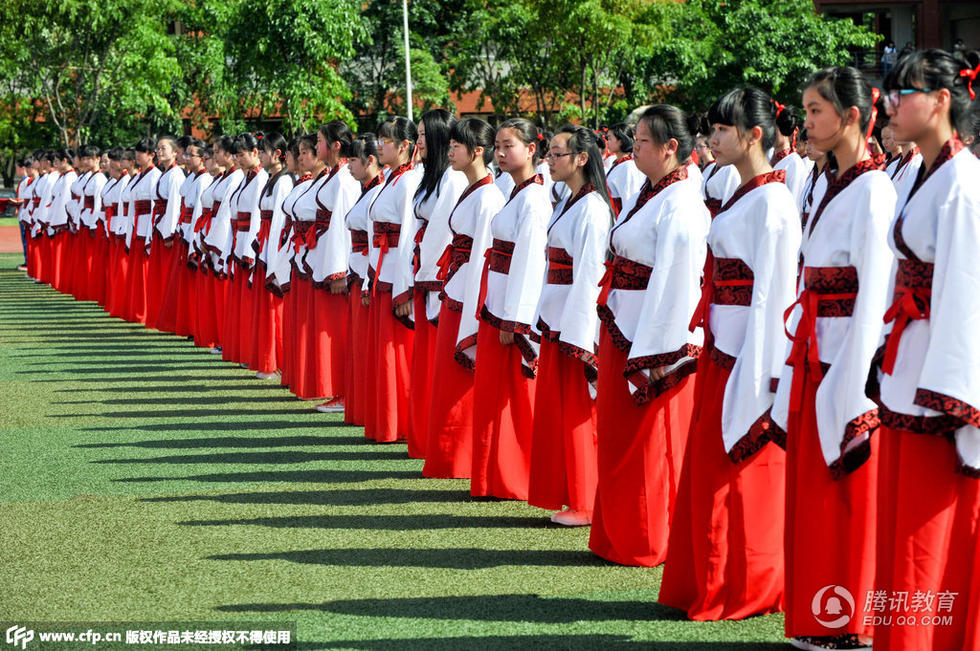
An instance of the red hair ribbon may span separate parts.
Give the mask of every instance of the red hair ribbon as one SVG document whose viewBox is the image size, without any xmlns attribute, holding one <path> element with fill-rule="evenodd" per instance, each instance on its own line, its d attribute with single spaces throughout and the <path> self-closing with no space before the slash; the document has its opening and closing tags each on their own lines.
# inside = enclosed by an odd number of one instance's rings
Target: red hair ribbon
<svg viewBox="0 0 980 651">
<path fill-rule="evenodd" d="M 872 87 L 872 102 L 871 115 L 866 136 L 866 142 L 870 142 L 871 137 L 876 120 L 877 114 L 877 106 L 880 96 L 880 90 L 876 87 Z"/>
<path fill-rule="evenodd" d="M 973 100 L 976 98 L 976 94 L 972 86 L 972 84 L 980 73 L 980 64 L 972 70 L 968 69 L 964 69 L 959 72 L 959 77 L 964 77 L 968 79 L 967 83 L 970 99 Z"/>
<path fill-rule="evenodd" d="M 773 100 L 773 102 L 776 108 L 776 117 L 778 117 L 782 112 L 785 108 L 785 105 L 782 104 L 775 100 Z"/>
</svg>

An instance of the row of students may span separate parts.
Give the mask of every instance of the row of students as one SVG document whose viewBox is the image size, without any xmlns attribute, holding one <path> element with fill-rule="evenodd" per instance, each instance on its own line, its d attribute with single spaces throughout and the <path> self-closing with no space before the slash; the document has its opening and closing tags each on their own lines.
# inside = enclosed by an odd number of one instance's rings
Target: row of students
<svg viewBox="0 0 980 651">
<path fill-rule="evenodd" d="M 785 609 L 787 635 L 801 648 L 889 648 L 972 648 L 979 645 L 975 600 L 980 591 L 977 568 L 978 356 L 970 330 L 979 288 L 967 255 L 980 243 L 977 162 L 963 146 L 977 69 L 965 70 L 946 53 L 931 51 L 905 57 L 887 79 L 885 104 L 894 141 L 916 144 L 923 161 L 909 186 L 898 179 L 915 154 L 888 172 L 866 146 L 875 117 L 876 93 L 852 67 L 814 73 L 803 92 L 810 172 L 794 146 L 791 112 L 754 88 L 737 89 L 720 98 L 707 114 L 710 161 L 703 172 L 691 160 L 696 141 L 681 110 L 660 104 L 645 111 L 633 131 L 612 129 L 617 160 L 605 168 L 600 140 L 584 127 L 564 126 L 547 144 L 550 191 L 539 172 L 539 131 L 526 120 L 509 120 L 495 130 L 484 122 L 430 111 L 420 124 L 394 117 L 357 140 L 342 123 L 329 123 L 285 152 L 286 164 L 302 174 L 296 182 L 271 163 L 284 155 L 282 139 L 220 139 L 210 160 L 213 181 L 200 193 L 145 188 L 153 174 L 146 145 L 135 148 L 139 174 L 120 192 L 129 276 L 130 311 L 151 277 L 165 277 L 172 198 L 184 196 L 188 263 L 197 260 L 196 309 L 224 325 L 209 331 L 227 358 L 247 365 L 256 340 L 242 333 L 264 318 L 282 331 L 277 368 L 297 396 L 344 398 L 345 417 L 377 442 L 406 441 L 428 477 L 470 478 L 472 495 L 524 500 L 550 510 L 559 525 L 592 525 L 589 548 L 612 562 L 650 566 L 666 562 L 659 600 L 698 620 L 736 619 Z M 873 594 L 950 594 L 951 626 L 873 627 Z M 627 163 L 645 178 L 637 190 L 612 202 L 609 177 Z M 41 269 L 66 248 L 59 215 L 41 213 L 52 244 Z M 167 139 L 156 145 L 161 162 L 170 160 Z M 510 184 L 487 172 L 492 158 Z M 46 208 L 74 201 L 61 193 Z"/>
</svg>

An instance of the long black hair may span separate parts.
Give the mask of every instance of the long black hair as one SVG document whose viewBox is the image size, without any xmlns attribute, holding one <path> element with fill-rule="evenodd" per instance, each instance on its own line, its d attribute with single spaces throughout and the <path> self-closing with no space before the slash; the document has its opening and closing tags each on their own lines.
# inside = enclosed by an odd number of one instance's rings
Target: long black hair
<svg viewBox="0 0 980 651">
<path fill-rule="evenodd" d="M 381 138 L 390 138 L 397 143 L 404 141 L 409 141 L 413 146 L 412 150 L 409 153 L 409 160 L 413 158 L 414 147 L 417 141 L 418 134 L 416 126 L 413 121 L 401 116 L 397 116 L 388 118 L 378 125 L 376 135 Z"/>
<path fill-rule="evenodd" d="M 352 140 L 351 147 L 350 158 L 358 158 L 363 164 L 367 164 L 369 157 L 373 156 L 377 163 L 378 153 L 375 137 L 370 135 L 362 135 Z"/>
<path fill-rule="evenodd" d="M 973 116 L 975 112 L 969 91 L 972 86 L 975 93 L 980 89 L 980 79 L 973 80 L 971 85 L 969 76 L 959 74 L 966 70 L 972 71 L 976 67 L 978 56 L 974 51 L 967 56 L 967 65 L 949 53 L 938 49 L 932 49 L 921 51 L 915 51 L 899 59 L 895 67 L 884 80 L 883 86 L 886 91 L 916 88 L 929 88 L 933 90 L 947 89 L 950 93 L 950 124 L 963 137 L 969 135 L 974 127 Z"/>
<path fill-rule="evenodd" d="M 609 129 L 609 133 L 615 137 L 619 141 L 621 153 L 626 154 L 632 153 L 635 135 L 635 131 L 633 125 L 623 122 L 612 125 Z"/>
<path fill-rule="evenodd" d="M 450 139 L 465 145 L 469 154 L 473 154 L 476 147 L 483 147 L 484 151 L 482 157 L 484 165 L 488 165 L 493 158 L 493 147 L 495 131 L 491 125 L 482 119 L 470 117 L 456 122 L 452 127 L 449 134 Z"/>
<path fill-rule="evenodd" d="M 272 132 L 266 135 L 260 140 L 259 145 L 262 151 L 274 156 L 277 151 L 279 152 L 278 159 L 281 165 L 281 169 L 274 175 L 270 177 L 263 191 L 263 195 L 271 195 L 279 179 L 284 175 L 291 175 L 286 165 L 286 156 L 287 146 L 284 137 L 278 132 Z"/>
<path fill-rule="evenodd" d="M 872 97 L 872 88 L 863 75 L 857 69 L 850 66 L 824 68 L 814 73 L 805 85 L 805 89 L 813 88 L 825 100 L 831 104 L 838 115 L 842 118 L 850 107 L 856 107 L 859 111 L 859 126 L 862 134 L 866 134 L 871 120 L 873 106 Z"/>
<path fill-rule="evenodd" d="M 425 138 L 426 144 L 422 179 L 416 190 L 415 198 L 421 197 L 423 202 L 428 200 L 434 191 L 438 197 L 440 180 L 449 166 L 448 156 L 450 131 L 457 120 L 445 109 L 437 108 L 426 112 L 421 116 L 421 121 L 425 128 Z"/>
<path fill-rule="evenodd" d="M 762 130 L 761 141 L 763 152 L 773 146 L 775 140 L 777 107 L 768 94 L 754 87 L 744 87 L 731 90 L 720 97 L 708 110 L 708 123 L 733 126 L 743 135 L 757 126 Z"/>
<path fill-rule="evenodd" d="M 608 191 L 599 138 L 594 132 L 582 126 L 567 124 L 558 130 L 559 134 L 563 133 L 571 135 L 566 144 L 571 155 L 587 154 L 588 158 L 582 171 L 587 185 L 591 185 L 600 195 L 609 207 L 612 215 L 612 209 Z"/>
<path fill-rule="evenodd" d="M 649 107 L 639 119 L 645 126 L 655 142 L 662 145 L 666 144 L 673 138 L 677 143 L 676 158 L 679 164 L 683 165 L 691 155 L 694 145 L 694 138 L 688 128 L 688 120 L 686 115 L 678 108 L 672 105 L 664 104 L 656 104 Z"/>
<path fill-rule="evenodd" d="M 524 118 L 511 118 L 500 124 L 497 129 L 498 133 L 505 128 L 511 130 L 514 134 L 526 147 L 535 144 L 535 152 L 531 164 L 536 165 L 541 159 L 542 155 L 542 136 L 538 127 L 528 120 Z"/>
<path fill-rule="evenodd" d="M 340 143 L 339 157 L 347 159 L 350 155 L 350 145 L 354 138 L 354 134 L 346 123 L 340 119 L 336 119 L 319 126 L 319 133 L 323 135 L 328 145 L 336 142 Z"/>
</svg>

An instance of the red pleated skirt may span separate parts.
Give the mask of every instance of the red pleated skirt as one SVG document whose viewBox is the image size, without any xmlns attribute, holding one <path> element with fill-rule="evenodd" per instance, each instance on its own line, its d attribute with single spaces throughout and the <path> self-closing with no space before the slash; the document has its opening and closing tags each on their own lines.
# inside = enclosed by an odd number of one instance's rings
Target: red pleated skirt
<svg viewBox="0 0 980 651">
<path fill-rule="evenodd" d="M 653 567 L 666 559 L 671 516 L 674 507 L 694 405 L 694 378 L 690 375 L 646 404 L 638 406 L 631 395 L 624 374 L 628 354 L 617 348 L 604 325 L 601 332 L 599 357 L 602 361 L 599 372 L 597 406 L 598 450 L 598 483 L 589 546 L 597 555 L 619 564 Z"/>
<path fill-rule="evenodd" d="M 392 295 L 388 292 L 377 292 L 371 299 L 369 311 L 369 353 L 373 371 L 367 375 L 374 385 L 369 388 L 365 433 L 367 437 L 379 442 L 392 442 L 407 438 L 411 430 L 411 403 L 410 386 L 414 331 L 394 317 Z"/>
<path fill-rule="evenodd" d="M 516 345 L 504 345 L 500 343 L 500 329 L 484 321 L 479 326 L 477 345 L 477 365 L 474 379 L 473 420 L 473 443 L 471 479 L 471 494 L 475 496 L 489 496 L 505 499 L 527 500 L 529 479 L 536 380 L 525 376 L 522 370 L 523 357 Z"/>
<path fill-rule="evenodd" d="M 196 274 L 195 309 L 195 328 L 194 337 L 195 345 L 207 348 L 213 348 L 221 345 L 221 337 L 225 299 L 225 288 L 228 281 L 219 279 L 212 272 L 199 269 Z"/>
<path fill-rule="evenodd" d="M 345 422 L 359 426 L 364 426 L 368 384 L 367 375 L 370 369 L 366 361 L 368 357 L 368 309 L 362 304 L 361 297 L 362 281 L 358 279 L 350 284 L 349 305 L 350 311 L 348 337 L 348 351 L 345 378 Z"/>
<path fill-rule="evenodd" d="M 279 362 L 283 354 L 283 299 L 273 294 L 265 288 L 265 267 L 256 267 L 252 288 L 254 315 L 252 326 L 253 339 L 251 345 L 251 356 L 249 364 L 251 369 L 263 373 L 274 373 L 279 367 Z"/>
<path fill-rule="evenodd" d="M 178 336 L 190 336 L 194 334 L 197 279 L 197 271 L 187 266 L 187 262 L 190 250 L 186 241 L 181 241 L 177 244 L 180 248 L 176 256 L 179 278 L 178 282 L 175 331 Z"/>
<path fill-rule="evenodd" d="M 242 319 L 242 286 L 246 281 L 246 273 L 229 257 L 228 267 L 232 273 L 225 282 L 225 306 L 220 339 L 221 343 L 223 360 L 238 363 L 242 362 L 241 351 L 241 338 L 240 331 L 245 325 Z"/>
<path fill-rule="evenodd" d="M 427 445 L 428 419 L 432 389 L 432 377 L 437 329 L 426 317 L 426 302 L 429 291 L 416 289 L 413 298 L 414 305 L 415 331 L 411 381 L 413 401 L 412 406 L 412 435 L 407 442 L 408 453 L 411 458 L 424 459 Z"/>
<path fill-rule="evenodd" d="M 94 300 L 100 305 L 104 307 L 105 303 L 106 279 L 106 269 L 109 263 L 109 241 L 104 230 L 100 225 L 93 233 L 89 272 L 89 284 L 90 300 Z"/>
<path fill-rule="evenodd" d="M 311 311 L 312 322 L 311 335 L 307 341 L 306 352 L 312 359 L 312 364 L 307 365 L 313 373 L 306 378 L 310 383 L 311 391 L 314 395 L 332 398 L 344 397 L 345 384 L 345 370 L 348 351 L 348 324 L 350 311 L 347 294 L 332 294 L 327 287 L 321 288 L 313 287 Z"/>
<path fill-rule="evenodd" d="M 110 261 L 111 272 L 107 279 L 107 302 L 106 309 L 111 316 L 125 319 L 128 312 L 128 301 L 130 256 L 125 247 L 125 239 L 114 236 L 110 243 L 113 248 L 113 254 Z"/>
<path fill-rule="evenodd" d="M 290 391 L 301 399 L 314 399 L 324 397 L 310 392 L 313 388 L 310 379 L 314 373 L 313 366 L 315 361 L 309 353 L 311 347 L 309 343 L 313 335 L 313 287 L 310 278 L 302 278 L 294 273 L 292 278 L 290 294 L 293 300 L 291 332 L 289 384 Z"/>
<path fill-rule="evenodd" d="M 871 457 L 859 468 L 837 480 L 833 479 L 822 454 L 816 425 L 815 398 L 818 385 L 808 372 L 804 379 L 802 408 L 799 415 L 790 414 L 787 433 L 785 553 L 786 563 L 785 598 L 785 630 L 788 637 L 809 636 L 835 636 L 845 634 L 872 635 L 872 627 L 864 622 L 863 610 L 866 593 L 875 589 L 875 545 L 879 442 L 877 434 L 871 438 Z M 840 586 L 852 595 L 856 609 L 849 622 L 841 626 L 827 627 L 819 622 L 812 611 L 814 596 L 827 585 Z M 822 620 L 833 622 L 839 618 L 830 616 L 837 606 L 823 606 L 829 612 L 820 614 Z"/>
<path fill-rule="evenodd" d="M 177 328 L 177 308 L 179 300 L 180 283 L 181 279 L 180 274 L 181 260 L 186 258 L 182 256 L 181 241 L 175 238 L 167 252 L 167 268 L 162 270 L 161 284 L 162 288 L 160 308 L 156 320 L 155 327 L 162 331 L 176 334 Z"/>
<path fill-rule="evenodd" d="M 980 647 L 980 510 L 980 480 L 961 474 L 955 445 L 944 437 L 903 431 L 882 426 L 878 434 L 880 438 L 876 591 L 884 591 L 889 597 L 902 592 L 909 594 L 908 607 L 892 609 L 887 605 L 869 614 L 883 617 L 874 633 L 874 650 L 892 650 L 949 649 L 977 651 Z M 916 593 L 926 596 L 916 602 Z M 908 623 L 915 616 L 915 624 Z"/>
<path fill-rule="evenodd" d="M 441 478 L 469 478 L 472 470 L 473 428 L 473 400 L 474 372 L 465 368 L 455 360 L 456 345 L 461 312 L 450 309 L 445 301 L 441 306 L 436 337 L 432 376 L 433 389 L 430 394 L 425 460 L 422 473 L 424 477 Z"/>
<path fill-rule="evenodd" d="M 54 237 L 47 234 L 47 228 L 43 226 L 39 238 L 39 275 L 37 279 L 42 282 L 50 285 L 53 276 L 55 263 L 54 260 Z"/>
<path fill-rule="evenodd" d="M 127 310 L 124 319 L 134 322 L 145 323 L 147 316 L 147 304 L 146 289 L 148 265 L 148 258 L 145 248 L 144 240 L 134 233 L 129 253 L 130 259 L 127 304 Z"/>
<path fill-rule="evenodd" d="M 54 235 L 50 240 L 50 258 L 51 262 L 50 285 L 59 292 L 64 292 L 72 271 L 70 268 L 70 246 L 69 242 L 70 232 L 66 230 L 62 230 Z"/>
<path fill-rule="evenodd" d="M 671 524 L 667 555 L 659 598 L 660 603 L 684 610 L 689 618 L 697 621 L 746 618 L 751 615 L 775 612 L 781 610 L 783 589 L 783 532 L 785 452 L 772 442 L 736 465 L 726 452 L 721 432 L 721 418 L 724 392 L 730 372 L 703 354 L 699 360 L 695 382 L 694 413 Z"/>
<path fill-rule="evenodd" d="M 65 290 L 76 299 L 81 301 L 89 300 L 89 281 L 88 272 L 91 266 L 92 232 L 83 226 L 78 232 L 70 235 L 69 246 L 70 267 L 72 271 Z"/>
<path fill-rule="evenodd" d="M 170 271 L 172 247 L 166 247 L 160 235 L 154 229 L 150 247 L 150 252 L 147 266 L 146 287 L 146 297 L 147 311 L 146 323 L 147 327 L 162 330 L 159 323 Z"/>
<path fill-rule="evenodd" d="M 535 397 L 528 502 L 533 506 L 555 510 L 565 505 L 592 516 L 597 482 L 597 466 L 596 431 L 597 419 L 595 402 L 590 396 L 583 362 L 560 351 L 558 342 L 543 340 L 540 348 L 538 377 Z"/>
<path fill-rule="evenodd" d="M 281 386 L 290 387 L 295 370 L 296 320 L 296 314 L 298 307 L 297 291 L 296 287 L 299 279 L 294 277 L 290 282 L 290 289 L 284 294 L 282 316 L 282 354 L 279 360 L 279 366 L 281 373 Z"/>
</svg>

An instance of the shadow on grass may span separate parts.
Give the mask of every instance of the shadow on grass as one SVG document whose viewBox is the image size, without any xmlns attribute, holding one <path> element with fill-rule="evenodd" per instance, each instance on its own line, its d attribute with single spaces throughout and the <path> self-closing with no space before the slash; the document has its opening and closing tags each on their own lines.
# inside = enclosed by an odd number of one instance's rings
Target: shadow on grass
<svg viewBox="0 0 980 651">
<path fill-rule="evenodd" d="M 287 551 L 283 552 L 224 554 L 208 556 L 207 560 L 242 561 L 262 561 L 279 560 L 302 564 L 344 567 L 412 567 L 471 570 L 509 566 L 564 567 L 607 567 L 611 564 L 587 551 L 461 548 L 342 548 Z"/>
<path fill-rule="evenodd" d="M 89 368 L 53 369 L 55 370 L 41 369 L 15 371 L 20 374 L 35 375 L 39 373 L 76 374 L 103 374 L 109 376 L 116 373 L 159 373 L 163 372 L 174 373 L 181 373 L 190 370 L 203 370 L 214 371 L 222 366 L 216 363 L 208 364 L 164 364 L 138 365 L 128 365 L 115 369 L 102 366 Z M 94 381 L 120 381 L 115 378 L 107 379 L 95 377 Z M 228 365 L 228 370 L 245 370 Z M 186 377 L 181 377 L 174 380 L 181 381 L 186 381 Z"/>
<path fill-rule="evenodd" d="M 339 421 L 318 420 L 305 422 L 275 421 L 192 422 L 188 423 L 168 423 L 126 427 L 99 427 L 81 428 L 82 431 L 103 432 L 128 431 L 157 431 L 161 432 L 176 431 L 190 431 L 194 432 L 266 430 L 273 432 L 285 429 L 321 429 L 351 426 Z M 294 411 L 289 413 L 296 415 Z"/>
<path fill-rule="evenodd" d="M 130 447 L 160 449 L 215 448 L 217 447 L 242 448 L 297 447 L 330 445 L 335 446 L 345 446 L 365 443 L 365 437 L 341 436 L 332 437 L 328 436 L 254 437 L 216 437 L 185 439 L 163 439 L 129 442 L 96 443 L 80 444 L 71 447 L 80 448 L 109 448 Z M 398 458 L 404 458 L 403 454 Z"/>
<path fill-rule="evenodd" d="M 197 394 L 221 391 L 264 390 L 287 389 L 273 383 L 260 383 L 252 376 L 242 376 L 238 384 L 202 385 L 187 383 L 187 378 L 173 378 L 169 380 L 172 384 L 137 385 L 136 382 L 144 383 L 148 380 L 155 382 L 169 381 L 165 377 L 136 377 L 114 378 L 106 382 L 130 382 L 134 384 L 125 388 L 126 393 L 193 393 Z M 75 388 L 64 388 L 54 390 L 60 393 L 91 393 L 99 389 Z M 76 378 L 75 382 L 101 382 L 105 380 L 91 378 Z M 235 378 L 220 378 L 225 381 Z M 283 398 L 290 398 L 283 394 Z"/>
<path fill-rule="evenodd" d="M 325 461 L 384 461 L 388 460 L 409 461 L 404 452 L 375 449 L 360 449 L 362 450 L 315 452 L 289 451 L 221 453 L 190 455 L 176 455 L 163 457 L 96 460 L 89 462 L 95 464 L 171 464 L 175 465 L 194 464 L 294 464 Z"/>
<path fill-rule="evenodd" d="M 270 396 L 249 396 L 245 397 L 235 396 L 183 396 L 179 398 L 167 397 L 118 398 L 99 400 L 76 400 L 52 402 L 53 405 L 91 405 L 96 404 L 121 406 L 132 405 L 140 406 L 155 405 L 163 405 L 170 406 L 177 402 L 183 405 L 219 405 L 240 404 L 247 405 L 255 403 L 282 403 L 287 396 L 280 394 Z M 269 385 L 269 389 L 277 389 L 280 385 Z"/>
<path fill-rule="evenodd" d="M 330 515 L 288 516 L 269 518 L 182 521 L 177 524 L 188 526 L 261 526 L 273 528 L 306 528 L 315 529 L 412 531 L 417 530 L 505 528 L 537 529 L 554 527 L 546 517 L 486 516 L 460 516 L 445 514 L 421 514 L 417 515 Z"/>
<path fill-rule="evenodd" d="M 281 482 L 296 483 L 351 483 L 389 479 L 418 479 L 422 476 L 419 471 L 401 470 L 376 471 L 356 470 L 343 470 L 321 469 L 323 470 L 293 471 L 261 471 L 237 473 L 217 473 L 176 477 L 137 477 L 112 479 L 113 482 L 132 483 L 157 483 L 178 481 L 183 482 L 189 481 L 223 483 L 277 483 Z"/>
<path fill-rule="evenodd" d="M 370 488 L 368 489 L 350 489 L 326 491 L 283 491 L 234 493 L 210 495 L 184 495 L 141 498 L 140 502 L 176 502 L 207 501 L 232 504 L 263 504 L 351 506 L 389 504 L 444 503 L 457 503 L 470 500 L 469 490 L 425 490 Z"/>
<path fill-rule="evenodd" d="M 631 621 L 683 621 L 687 618 L 682 611 L 662 605 L 654 601 L 610 601 L 575 598 L 546 597 L 530 594 L 499 594 L 491 595 L 379 599 L 359 599 L 328 601 L 321 603 L 255 603 L 218 606 L 216 610 L 223 612 L 261 613 L 299 611 L 317 611 L 368 617 L 505 622 L 529 622 L 545 624 L 556 624 L 580 622 Z M 500 553 L 514 555 L 514 564 L 542 564 L 537 562 L 521 563 L 518 556 L 525 556 L 533 560 L 534 554 L 572 554 L 587 557 L 587 553 L 567 552 L 538 552 L 514 550 Z M 435 552 L 448 556 L 458 550 L 410 550 L 421 552 Z M 365 550 L 348 550 L 359 553 Z"/>
<path fill-rule="evenodd" d="M 549 635 L 419 638 L 385 638 L 370 640 L 350 640 L 326 642 L 299 642 L 295 649 L 307 651 L 319 649 L 361 649 L 369 651 L 394 649 L 447 650 L 471 649 L 476 648 L 489 651 L 510 651 L 527 648 L 542 649 L 616 649 L 636 646 L 626 635 Z M 676 648 L 692 649 L 692 646 Z"/>
<path fill-rule="evenodd" d="M 304 416 L 326 418 L 316 411 L 301 409 L 298 405 L 291 409 L 287 408 L 273 409 L 253 409 L 249 407 L 249 399 L 234 404 L 241 404 L 241 408 L 227 409 L 165 409 L 161 408 L 145 410 L 135 408 L 123 411 L 110 411 L 86 415 L 119 419 L 134 418 L 142 419 L 157 418 L 189 418 L 275 416 Z M 284 396 L 279 396 L 278 401 L 282 404 Z M 227 405 L 231 401 L 226 399 L 223 403 Z"/>
<path fill-rule="evenodd" d="M 633 640 L 626 635 L 600 634 L 566 635 L 555 634 L 530 635 L 453 637 L 431 638 L 383 638 L 368 640 L 340 640 L 329 642 L 299 642 L 296 649 L 307 651 L 322 649 L 356 649 L 370 651 L 396 649 L 441 650 L 478 649 L 490 651 L 511 651 L 515 649 L 558 650 L 634 649 L 639 648 L 655 651 L 752 651 L 782 650 L 790 648 L 785 644 L 774 642 L 737 642 L 661 641 Z"/>
</svg>

